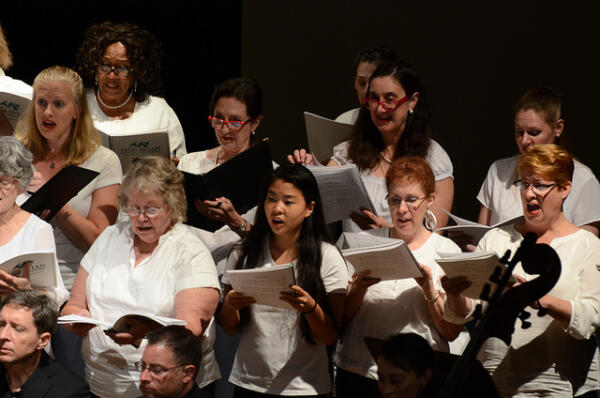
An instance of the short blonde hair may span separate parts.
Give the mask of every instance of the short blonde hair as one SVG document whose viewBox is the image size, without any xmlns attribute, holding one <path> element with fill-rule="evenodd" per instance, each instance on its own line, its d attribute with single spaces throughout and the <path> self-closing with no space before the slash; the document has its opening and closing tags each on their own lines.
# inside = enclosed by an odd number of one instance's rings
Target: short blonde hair
<svg viewBox="0 0 600 398">
<path fill-rule="evenodd" d="M 554 144 L 547 144 L 545 145 L 538 145 L 534 146 L 521 156 L 518 165 L 518 172 L 521 177 L 527 173 L 531 173 L 555 182 L 560 188 L 568 182 L 572 181 L 574 169 L 574 162 L 572 156 L 564 149 L 558 145 Z"/>
<path fill-rule="evenodd" d="M 11 67 L 13 62 L 12 59 L 12 55 L 8 47 L 8 43 L 4 34 L 1 25 L 0 27 L 0 66 L 3 70 L 7 70 Z"/>
<path fill-rule="evenodd" d="M 128 194 L 132 191 L 136 191 L 141 193 L 154 192 L 158 193 L 162 198 L 166 205 L 170 208 L 173 222 L 181 222 L 186 220 L 187 204 L 183 183 L 184 178 L 183 175 L 169 159 L 163 157 L 153 156 L 148 156 L 137 159 L 133 161 L 121 184 L 119 196 L 119 200 L 121 208 L 125 208 L 128 201 Z"/>
<path fill-rule="evenodd" d="M 47 142 L 39 132 L 35 117 L 35 105 L 39 84 L 44 83 L 65 82 L 71 86 L 73 93 L 73 99 L 79 116 L 75 119 L 70 138 L 66 144 L 67 164 L 78 165 L 90 158 L 100 144 L 100 137 L 93 124 L 92 118 L 88 109 L 82 78 L 72 69 L 61 66 L 52 66 L 41 71 L 36 77 L 33 84 L 34 93 L 32 102 L 24 116 L 18 123 L 15 130 L 15 135 L 33 154 L 36 161 L 44 159 L 48 152 Z"/>
</svg>

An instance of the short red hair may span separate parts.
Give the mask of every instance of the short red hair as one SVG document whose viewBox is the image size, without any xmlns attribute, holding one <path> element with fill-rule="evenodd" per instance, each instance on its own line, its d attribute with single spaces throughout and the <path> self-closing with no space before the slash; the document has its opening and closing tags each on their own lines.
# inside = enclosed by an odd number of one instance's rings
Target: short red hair
<svg viewBox="0 0 600 398">
<path fill-rule="evenodd" d="M 409 157 L 401 157 L 392 162 L 387 172 L 385 177 L 388 190 L 392 183 L 418 183 L 426 195 L 429 196 L 435 192 L 435 177 L 429 165 L 423 158 L 411 156 Z"/>
</svg>

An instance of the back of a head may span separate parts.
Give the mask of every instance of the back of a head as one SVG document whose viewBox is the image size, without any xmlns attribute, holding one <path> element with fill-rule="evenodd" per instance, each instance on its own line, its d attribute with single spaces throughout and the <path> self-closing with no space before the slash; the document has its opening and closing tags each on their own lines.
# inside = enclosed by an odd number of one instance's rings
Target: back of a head
<svg viewBox="0 0 600 398">
<path fill-rule="evenodd" d="M 56 303 L 45 294 L 41 292 L 33 290 L 18 290 L 9 294 L 2 302 L 2 307 L 9 305 L 19 306 L 29 308 L 32 312 L 33 320 L 39 334 L 47 332 L 51 334 L 56 329 L 58 314 Z"/>
<path fill-rule="evenodd" d="M 414 333 L 402 333 L 389 337 L 384 343 L 378 356 L 383 357 L 396 366 L 405 370 L 414 370 L 417 374 L 421 375 L 428 369 L 434 369 L 433 351 L 428 342 L 422 337 Z"/>
<path fill-rule="evenodd" d="M 370 48 L 366 48 L 361 50 L 355 59 L 354 64 L 354 68 L 355 74 L 360 63 L 368 63 L 373 64 L 377 66 L 381 65 L 382 63 L 391 62 L 398 59 L 396 52 L 392 48 L 385 46 L 380 46 L 378 47 Z"/>
<path fill-rule="evenodd" d="M 202 357 L 201 340 L 197 337 L 188 329 L 182 326 L 175 326 L 171 325 L 151 331 L 147 335 L 148 345 L 163 345 L 169 347 L 173 354 L 173 358 L 178 366 L 189 365 L 194 365 L 196 369 L 196 376 L 198 373 Z"/>
</svg>

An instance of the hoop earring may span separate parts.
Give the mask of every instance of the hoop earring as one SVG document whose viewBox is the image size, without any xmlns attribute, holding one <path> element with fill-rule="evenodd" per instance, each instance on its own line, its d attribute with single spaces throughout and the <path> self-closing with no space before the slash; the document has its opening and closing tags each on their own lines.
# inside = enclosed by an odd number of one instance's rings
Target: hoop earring
<svg viewBox="0 0 600 398">
<path fill-rule="evenodd" d="M 425 214 L 425 226 L 428 230 L 433 231 L 437 225 L 437 219 L 434 213 L 429 209 L 428 208 Z"/>
</svg>

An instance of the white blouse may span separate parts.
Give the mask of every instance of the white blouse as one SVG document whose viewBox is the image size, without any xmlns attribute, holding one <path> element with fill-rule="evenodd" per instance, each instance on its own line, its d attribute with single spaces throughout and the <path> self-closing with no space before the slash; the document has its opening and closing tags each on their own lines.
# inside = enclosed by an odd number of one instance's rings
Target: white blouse
<svg viewBox="0 0 600 398">
<path fill-rule="evenodd" d="M 536 311 L 529 308 L 531 327 L 523 330 L 516 322 L 510 348 L 497 338 L 489 338 L 480 349 L 479 358 L 484 366 L 491 374 L 502 396 L 529 397 L 569 397 L 600 389 L 600 369 L 598 359 L 598 351 L 593 334 L 600 322 L 600 240 L 590 232 L 581 229 L 576 232 L 553 240 L 550 245 L 557 253 L 562 263 L 562 271 L 559 279 L 548 295 L 569 301 L 571 308 L 571 320 L 566 331 L 549 315 L 538 317 Z M 509 248 L 513 254 L 523 241 L 522 235 L 511 226 L 494 229 L 485 234 L 478 246 L 479 250 L 495 252 L 501 257 Z M 519 263 L 513 271 L 531 281 L 538 276 L 526 274 Z"/>
<path fill-rule="evenodd" d="M 253 304 L 250 308 L 250 321 L 248 326 L 242 330 L 241 337 L 229 381 L 234 384 L 243 388 L 265 394 L 284 395 L 316 395 L 329 393 L 331 389 L 326 348 L 322 343 L 311 344 L 303 338 L 300 326 L 301 315 L 290 306 L 290 310 L 263 305 Z M 320 273 L 327 293 L 345 293 L 348 279 L 347 268 L 344 260 L 337 248 L 331 244 L 323 243 L 321 247 L 322 259 Z M 256 268 L 276 267 L 267 243 L 263 249 L 263 257 Z M 227 269 L 234 269 L 239 255 L 239 251 L 234 251 L 227 264 Z M 223 284 L 230 284 L 226 273 L 223 277 Z M 294 260 L 291 265 L 297 265 Z"/>
<path fill-rule="evenodd" d="M 19 255 L 37 252 L 56 252 L 52 226 L 35 215 L 31 214 L 26 222 L 13 238 L 5 244 L 0 246 L 0 264 L 11 259 Z M 69 294 L 65 287 L 57 265 L 55 270 L 56 278 L 54 288 L 48 290 L 49 296 L 54 299 L 58 307 L 69 298 Z"/>
<path fill-rule="evenodd" d="M 360 174 L 367 191 L 378 215 L 392 223 L 391 215 L 386 198 L 387 196 L 387 188 L 384 177 L 376 177 L 369 171 L 363 171 Z M 436 182 L 449 178 L 453 178 L 453 166 L 449 157 L 445 150 L 435 140 L 430 140 L 430 145 L 428 153 L 425 159 L 431 168 L 434 174 Z M 349 140 L 334 146 L 332 159 L 339 165 L 343 165 L 353 163 L 348 157 Z M 360 232 L 362 229 L 349 218 L 343 221 L 343 232 Z"/>
<path fill-rule="evenodd" d="M 414 278 L 407 279 L 383 281 L 369 287 L 361 305 L 351 321 L 346 327 L 344 334 L 338 343 L 335 357 L 335 361 L 338 366 L 346 370 L 377 381 L 377 365 L 363 340 L 365 336 L 383 339 L 399 333 L 415 333 L 426 339 L 435 351 L 450 352 L 449 342 L 437 332 L 423 296 L 423 291 Z M 460 253 L 461 249 L 449 239 L 437 234 L 432 234 L 421 246 L 412 252 L 418 262 L 431 268 L 436 289 L 442 290 L 440 279 L 445 273 L 435 260 L 438 252 L 455 253 Z M 463 345 L 468 337 L 466 333 L 459 337 Z M 377 233 L 388 237 L 390 233 Z M 381 229 L 382 232 L 389 229 Z"/>
<path fill-rule="evenodd" d="M 136 102 L 133 113 L 127 119 L 114 119 L 106 115 L 99 106 L 94 90 L 88 90 L 87 95 L 88 106 L 96 128 L 108 135 L 113 136 L 137 134 L 157 130 L 163 130 L 168 132 L 171 154 L 176 157 L 180 158 L 187 153 L 185 143 L 184 133 L 181 125 L 174 111 L 162 97 L 149 96 L 144 102 Z"/>
<path fill-rule="evenodd" d="M 219 284 L 214 263 L 206 246 L 182 224 L 177 224 L 160 237 L 158 245 L 151 255 L 135 266 L 135 257 L 131 227 L 127 221 L 109 227 L 100 235 L 82 260 L 81 265 L 89 274 L 86 285 L 86 296 L 88 308 L 93 318 L 113 323 L 124 314 L 137 311 L 147 312 L 161 316 L 172 317 L 176 293 L 185 289 L 203 287 L 219 289 Z M 120 346 L 102 332 L 101 328 L 97 327 L 91 330 L 83 341 L 82 355 L 86 364 L 86 379 L 93 393 L 102 397 L 117 397 L 131 398 L 140 396 L 139 385 L 140 374 L 134 367 L 135 362 L 141 359 L 146 341 L 138 348 L 128 345 Z M 215 324 L 211 323 L 202 340 L 203 356 L 197 381 L 201 388 L 220 377 L 213 350 Z"/>
</svg>

